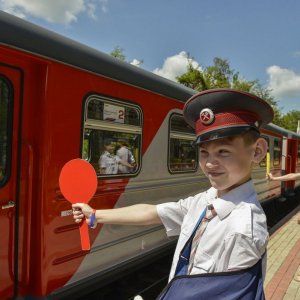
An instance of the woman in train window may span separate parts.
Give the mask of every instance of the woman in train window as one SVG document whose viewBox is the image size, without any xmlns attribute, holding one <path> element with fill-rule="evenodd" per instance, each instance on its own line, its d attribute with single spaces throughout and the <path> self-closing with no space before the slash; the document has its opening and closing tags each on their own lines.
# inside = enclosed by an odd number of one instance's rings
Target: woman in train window
<svg viewBox="0 0 300 300">
<path fill-rule="evenodd" d="M 140 204 L 122 208 L 94 211 L 89 205 L 81 203 L 73 204 L 73 217 L 78 224 L 86 217 L 86 222 L 93 227 L 100 223 L 140 225 L 164 224 L 168 236 L 179 236 L 169 277 L 170 282 L 158 299 L 245 299 L 264 299 L 263 282 L 266 259 L 265 252 L 268 240 L 266 217 L 258 199 L 251 176 L 252 166 L 258 163 L 265 157 L 267 146 L 265 139 L 260 138 L 259 127 L 272 121 L 274 111 L 264 100 L 245 92 L 226 89 L 206 90 L 195 95 L 187 101 L 184 107 L 184 117 L 187 123 L 195 129 L 197 137 L 196 142 L 199 148 L 200 167 L 209 180 L 212 187 L 205 192 L 178 201 L 156 205 Z M 95 224 L 91 223 L 95 218 Z"/>
</svg>

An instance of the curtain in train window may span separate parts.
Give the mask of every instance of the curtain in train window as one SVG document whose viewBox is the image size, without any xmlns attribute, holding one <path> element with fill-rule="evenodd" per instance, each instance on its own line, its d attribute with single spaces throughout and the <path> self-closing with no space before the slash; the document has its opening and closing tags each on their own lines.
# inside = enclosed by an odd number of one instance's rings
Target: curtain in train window
<svg viewBox="0 0 300 300">
<path fill-rule="evenodd" d="M 7 83 L 0 75 L 0 185 L 8 174 L 8 157 L 11 155 L 8 153 L 9 149 L 9 126 L 10 110 L 11 100 L 9 94 L 10 91 Z"/>
<path fill-rule="evenodd" d="M 83 139 L 82 157 L 90 162 L 94 167 L 99 176 L 129 176 L 137 174 L 140 168 L 140 162 L 142 138 L 142 115 L 139 107 L 125 102 L 94 96 L 89 98 L 86 103 L 85 120 Z"/>
<path fill-rule="evenodd" d="M 298 163 L 297 161 L 299 167 L 300 165 L 300 143 L 298 146 Z"/>
<path fill-rule="evenodd" d="M 281 140 L 277 139 L 274 139 L 273 161 L 273 165 L 276 166 L 280 166 L 281 158 Z"/>
<path fill-rule="evenodd" d="M 169 159 L 168 166 L 171 173 L 196 171 L 198 166 L 198 154 L 197 147 L 194 146 L 194 142 L 196 138 L 194 131 L 184 120 L 183 116 L 175 114 L 173 114 L 170 119 L 170 129 L 169 152 Z"/>
</svg>

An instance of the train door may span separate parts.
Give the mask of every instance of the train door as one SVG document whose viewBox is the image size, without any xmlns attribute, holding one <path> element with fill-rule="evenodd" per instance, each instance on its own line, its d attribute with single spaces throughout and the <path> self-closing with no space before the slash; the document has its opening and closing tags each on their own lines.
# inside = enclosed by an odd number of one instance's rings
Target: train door
<svg viewBox="0 0 300 300">
<path fill-rule="evenodd" d="M 15 288 L 16 268 L 16 257 L 15 240 L 17 195 L 18 183 L 18 153 L 20 102 L 20 91 L 21 73 L 18 69 L 4 65 L 0 63 L 0 226 L 1 230 L 0 247 L 0 299 L 7 299 L 13 297 Z"/>
<path fill-rule="evenodd" d="M 288 144 L 287 167 L 287 173 L 294 173 L 296 172 L 297 156 L 298 153 L 297 140 L 291 139 L 288 140 Z M 295 186 L 295 181 L 287 181 L 286 184 L 286 188 L 289 190 L 293 190 Z"/>
</svg>

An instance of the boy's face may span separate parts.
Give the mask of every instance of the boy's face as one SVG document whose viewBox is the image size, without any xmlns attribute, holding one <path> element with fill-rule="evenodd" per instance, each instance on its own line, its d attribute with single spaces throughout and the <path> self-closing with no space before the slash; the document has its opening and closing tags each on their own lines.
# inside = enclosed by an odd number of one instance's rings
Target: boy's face
<svg viewBox="0 0 300 300">
<path fill-rule="evenodd" d="M 200 167 L 203 171 L 210 181 L 211 185 L 218 190 L 218 195 L 219 197 L 236 187 L 242 184 L 250 179 L 253 160 L 255 149 L 255 144 L 246 146 L 243 138 L 238 136 L 232 139 L 226 139 L 226 138 L 215 141 L 207 142 L 199 146 Z"/>
<path fill-rule="evenodd" d="M 105 147 L 106 151 L 107 151 L 112 154 L 114 150 L 114 146 L 111 144 L 107 144 L 109 145 L 105 145 Z"/>
</svg>

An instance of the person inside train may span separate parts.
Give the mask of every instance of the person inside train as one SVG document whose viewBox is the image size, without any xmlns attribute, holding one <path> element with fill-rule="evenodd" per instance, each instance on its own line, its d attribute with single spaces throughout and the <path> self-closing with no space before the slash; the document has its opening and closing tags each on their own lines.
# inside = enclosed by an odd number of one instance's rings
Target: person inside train
<svg viewBox="0 0 300 300">
<path fill-rule="evenodd" d="M 113 140 L 111 139 L 107 139 L 105 140 L 104 141 L 104 151 L 100 157 L 99 162 L 99 166 L 100 174 L 116 174 L 118 173 L 119 165 L 121 165 L 129 169 L 133 169 L 133 166 L 125 160 L 122 159 L 118 156 L 114 154 L 114 149 Z"/>
<path fill-rule="evenodd" d="M 195 95 L 187 101 L 184 107 L 184 118 L 196 131 L 196 143 L 199 148 L 199 165 L 212 186 L 208 190 L 178 201 L 155 205 L 141 204 L 120 208 L 105 210 L 101 209 L 93 210 L 91 206 L 83 203 L 77 203 L 72 205 L 74 219 L 76 223 L 82 222 L 85 216 L 87 224 L 94 228 L 98 223 L 139 225 L 164 224 L 168 236 L 179 236 L 169 277 L 170 282 L 164 299 L 184 299 L 187 293 L 195 299 L 206 297 L 210 299 L 264 299 L 263 281 L 266 259 L 265 252 L 268 240 L 266 217 L 257 197 L 251 175 L 252 166 L 258 163 L 265 157 L 267 150 L 267 141 L 260 136 L 259 127 L 272 121 L 274 111 L 265 101 L 251 94 L 234 90 L 217 89 L 205 91 Z M 203 274 L 208 275 L 218 273 L 218 275 L 207 278 Z"/>
<path fill-rule="evenodd" d="M 130 165 L 131 167 L 121 164 L 118 165 L 118 172 L 121 173 L 129 173 L 132 171 L 135 164 L 135 159 L 131 151 L 128 147 L 128 145 L 127 141 L 123 140 L 120 141 L 121 146 L 117 151 L 116 153 L 117 155 L 121 160 L 122 161 L 127 161 Z"/>
<path fill-rule="evenodd" d="M 267 179 L 270 181 L 289 181 L 300 180 L 300 173 L 291 173 L 280 176 L 273 176 L 272 173 L 268 173 L 270 174 L 267 174 Z M 299 272 L 295 274 L 294 279 L 295 280 L 300 282 L 300 272 Z M 298 217 L 297 222 L 300 226 L 300 214 L 298 214 Z"/>
</svg>

